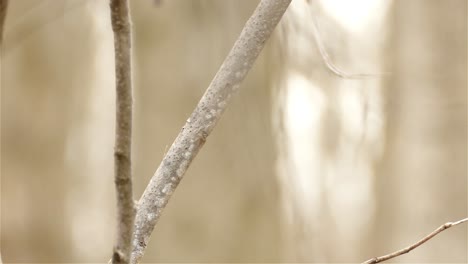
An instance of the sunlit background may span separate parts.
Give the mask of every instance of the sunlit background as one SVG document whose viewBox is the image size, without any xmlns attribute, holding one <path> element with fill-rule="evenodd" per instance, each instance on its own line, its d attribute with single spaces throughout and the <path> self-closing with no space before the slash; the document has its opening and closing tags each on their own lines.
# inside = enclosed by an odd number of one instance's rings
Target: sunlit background
<svg viewBox="0 0 468 264">
<path fill-rule="evenodd" d="M 188 171 L 157 225 L 143 262 L 358 262 L 405 247 L 446 222 L 467 217 L 467 2 L 463 0 L 294 0 L 230 106 Z M 107 262 L 110 257 L 115 234 L 115 197 L 113 179 L 114 112 L 115 108 L 113 38 L 107 1 L 83 0 L 10 0 L 1 57 L 1 255 L 3 262 Z M 132 0 L 134 103 L 133 166 L 136 199 L 140 196 L 163 156 L 195 106 L 259 1 L 245 0 L 172 0 L 162 1 Z M 418 249 L 393 261 L 407 263 L 468 263 L 467 224 L 446 231 Z M 327 66 L 330 61 L 342 72 L 349 74 L 366 74 L 370 77 L 349 79 L 337 76 Z"/>
</svg>

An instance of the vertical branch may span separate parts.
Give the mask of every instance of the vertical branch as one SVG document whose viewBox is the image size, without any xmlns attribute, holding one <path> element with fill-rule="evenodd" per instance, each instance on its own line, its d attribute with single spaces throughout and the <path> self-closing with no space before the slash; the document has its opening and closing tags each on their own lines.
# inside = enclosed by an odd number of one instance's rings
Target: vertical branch
<svg viewBox="0 0 468 264">
<path fill-rule="evenodd" d="M 133 240 L 133 250 L 130 263 L 138 263 L 143 255 L 152 232 L 163 210 L 195 156 L 203 145 L 237 90 L 258 56 L 264 45 L 285 12 L 291 0 L 262 0 L 244 27 L 238 39 L 212 81 L 208 88 L 170 148 L 146 188 L 138 204 L 138 209 L 135 221 L 135 232 Z"/>
<path fill-rule="evenodd" d="M 0 0 L 0 47 L 3 41 L 3 38 L 4 24 L 6 16 L 8 4 L 8 0 Z"/>
<path fill-rule="evenodd" d="M 110 0 L 111 21 L 114 34 L 115 62 L 116 88 L 116 127 L 114 157 L 114 176 L 117 200 L 117 233 L 112 260 L 113 263 L 128 263 L 132 249 L 131 244 L 135 214 L 135 210 L 132 189 L 131 166 L 131 142 L 132 120 L 132 92 L 131 69 L 131 30 L 129 8 L 129 4 L 127 0 Z"/>
</svg>

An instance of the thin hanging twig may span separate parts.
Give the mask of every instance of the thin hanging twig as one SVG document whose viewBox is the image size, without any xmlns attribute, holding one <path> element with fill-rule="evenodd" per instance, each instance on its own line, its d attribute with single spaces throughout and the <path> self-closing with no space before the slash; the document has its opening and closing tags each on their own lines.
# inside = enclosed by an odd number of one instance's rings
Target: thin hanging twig
<svg viewBox="0 0 468 264">
<path fill-rule="evenodd" d="M 402 249 L 386 255 L 370 259 L 362 263 L 363 264 L 373 264 L 385 261 L 396 257 L 407 253 L 418 247 L 426 242 L 438 234 L 445 230 L 449 228 L 460 224 L 468 221 L 468 217 L 464 219 L 454 222 L 449 222 L 442 225 L 438 228 L 417 242 L 409 246 Z"/>
<path fill-rule="evenodd" d="M 326 68 L 330 70 L 334 74 L 339 77 L 345 79 L 361 79 L 381 77 L 392 74 L 388 72 L 376 73 L 349 73 L 343 70 L 336 65 L 335 64 L 330 57 L 326 49 L 319 30 L 317 21 L 314 14 L 311 14 L 312 20 L 311 26 L 314 39 L 322 59 L 325 64 Z"/>
<path fill-rule="evenodd" d="M 131 263 L 138 263 L 143 255 L 152 232 L 164 208 L 195 156 L 203 145 L 237 90 L 259 54 L 267 40 L 286 10 L 292 0 L 262 0 L 257 7 L 251 17 L 247 22 L 229 54 L 220 68 L 203 96 L 165 156 L 157 170 L 150 181 L 139 202 L 135 223 L 135 232 L 133 240 L 133 249 Z"/>
<path fill-rule="evenodd" d="M 114 158 L 114 177 L 117 201 L 117 232 L 112 259 L 112 263 L 129 263 L 132 248 L 132 240 L 134 227 L 135 211 L 133 197 L 131 171 L 131 146 L 132 124 L 132 92 L 131 69 L 131 27 L 129 9 L 129 4 L 127 0 L 110 0 L 110 6 L 112 27 L 114 34 L 116 89 L 116 122 Z"/>
</svg>

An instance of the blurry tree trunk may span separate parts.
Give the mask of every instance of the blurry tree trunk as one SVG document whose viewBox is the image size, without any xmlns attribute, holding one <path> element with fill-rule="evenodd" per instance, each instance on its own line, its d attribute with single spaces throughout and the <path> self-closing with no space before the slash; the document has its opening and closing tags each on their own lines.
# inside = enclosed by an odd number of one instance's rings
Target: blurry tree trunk
<svg viewBox="0 0 468 264">
<path fill-rule="evenodd" d="M 399 248 L 414 240 L 412 234 L 426 232 L 446 221 L 466 217 L 467 185 L 467 151 L 466 147 L 467 143 L 467 67 L 466 63 L 467 27 L 467 2 L 463 0 L 414 0 L 394 2 L 391 48 L 387 58 L 392 66 L 393 74 L 387 83 L 386 90 L 388 124 L 385 155 L 380 169 L 382 173 L 377 179 L 377 190 L 379 202 L 379 210 L 375 235 L 383 243 L 374 243 L 374 252 L 384 252 L 391 248 Z M 459 230 L 448 235 L 438 237 L 426 245 L 427 250 L 417 250 L 396 260 L 415 262 L 466 262 L 466 231 Z M 450 247 L 449 254 L 445 247 Z M 466 224 L 459 229 L 466 228 Z"/>
<path fill-rule="evenodd" d="M 278 53 L 275 57 L 280 57 L 274 85 L 276 92 L 274 99 L 274 129 L 276 133 L 278 161 L 277 165 L 281 197 L 284 243 L 287 261 L 298 262 L 340 262 L 367 258 L 371 252 L 367 246 L 371 238 L 372 224 L 376 206 L 373 185 L 376 162 L 381 157 L 385 118 L 382 102 L 382 78 L 378 73 L 385 72 L 382 62 L 386 33 L 385 26 L 388 1 L 376 1 L 375 6 L 357 1 L 357 9 L 365 9 L 361 14 L 373 13 L 361 18 L 359 12 L 346 17 L 340 16 L 336 6 L 326 9 L 328 0 L 320 1 L 294 1 L 285 16 L 278 35 Z M 361 21 L 357 27 L 348 26 L 355 21 Z M 329 57 L 325 56 L 323 50 L 327 51 Z M 351 79 L 356 76 L 364 78 Z"/>
<path fill-rule="evenodd" d="M 112 118 L 114 110 L 112 72 L 112 39 L 107 1 L 10 1 L 2 51 L 1 157 L 2 259 L 7 262 L 28 262 L 61 263 L 73 261 L 87 263 L 102 260 L 109 252 L 103 254 L 112 244 L 112 234 L 109 226 L 113 226 L 113 202 L 107 197 L 112 197 L 112 138 L 114 122 Z M 68 3 L 70 8 L 64 15 L 64 8 Z"/>
<path fill-rule="evenodd" d="M 4 24 L 7 13 L 8 4 L 8 0 L 0 0 L 0 48 L 3 41 L 3 38 Z"/>
<path fill-rule="evenodd" d="M 71 241 L 67 236 L 70 231 L 66 207 L 67 201 L 66 197 L 70 186 L 67 171 L 63 161 L 66 155 L 66 147 L 67 133 L 73 122 L 68 118 L 71 111 L 69 97 L 73 87 L 68 83 L 77 68 L 78 62 L 68 65 L 67 55 L 74 52 L 71 48 L 63 46 L 51 48 L 55 33 L 64 31 L 65 25 L 56 25 L 52 27 L 54 34 L 33 37 L 36 43 L 22 43 L 13 51 L 4 54 L 9 39 L 3 38 L 1 65 L 1 154 L 2 160 L 1 173 L 2 177 L 1 192 L 2 196 L 1 203 L 2 243 L 3 259 L 8 263 L 10 258 L 16 262 L 67 262 L 71 256 Z M 51 65 L 69 69 L 59 76 L 54 74 Z M 4 31 L 8 32 L 8 22 Z"/>
</svg>

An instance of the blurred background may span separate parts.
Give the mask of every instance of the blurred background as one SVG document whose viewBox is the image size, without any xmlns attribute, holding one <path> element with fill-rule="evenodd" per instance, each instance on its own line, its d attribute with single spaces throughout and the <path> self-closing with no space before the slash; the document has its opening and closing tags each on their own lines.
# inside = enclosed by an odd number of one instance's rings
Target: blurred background
<svg viewBox="0 0 468 264">
<path fill-rule="evenodd" d="M 418 240 L 445 222 L 467 218 L 467 0 L 353 0 L 294 0 L 230 106 L 198 155 L 165 210 L 154 232 L 143 262 L 359 262 L 400 249 Z M 107 262 L 110 257 L 115 234 L 115 197 L 113 181 L 114 107 L 114 73 L 113 38 L 107 1 L 79 0 L 10 0 L 1 55 L 1 256 L 4 262 Z M 245 0 L 182 0 L 160 1 L 132 0 L 134 101 L 133 172 L 136 199 L 140 196 L 163 156 L 202 95 L 259 1 Z M 414 251 L 391 261 L 407 263 L 464 263 L 468 261 L 467 228 L 465 224 L 448 230 Z M 336 67 L 349 74 L 372 74 L 369 78 L 353 79 L 341 78 L 329 70 L 323 58 L 325 53 Z"/>
</svg>

